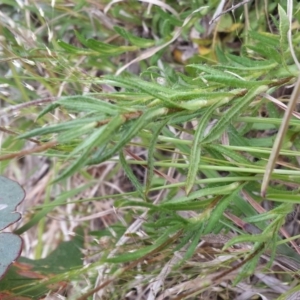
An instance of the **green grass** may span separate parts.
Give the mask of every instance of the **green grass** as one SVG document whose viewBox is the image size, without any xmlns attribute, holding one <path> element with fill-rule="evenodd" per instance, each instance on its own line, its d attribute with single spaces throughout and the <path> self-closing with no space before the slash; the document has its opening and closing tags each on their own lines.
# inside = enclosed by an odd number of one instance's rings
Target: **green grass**
<svg viewBox="0 0 300 300">
<path fill-rule="evenodd" d="M 55 2 L 54 7 L 43 1 L 21 7 L 9 3 L 0 5 L 5 16 L 1 22 L 0 33 L 2 39 L 0 79 L 2 86 L 0 120 L 1 148 L 0 173 L 20 182 L 26 190 L 27 198 L 22 206 L 23 219 L 13 231 L 24 236 L 24 249 L 18 265 L 12 267 L 0 284 L 0 290 L 14 296 L 18 295 L 38 299 L 47 293 L 57 293 L 69 299 L 103 299 L 123 299 L 127 296 L 160 299 L 169 296 L 175 299 L 194 299 L 221 296 L 225 299 L 233 299 L 245 291 L 241 285 L 246 283 L 258 293 L 264 293 L 268 299 L 276 299 L 293 286 L 300 261 L 296 222 L 293 218 L 299 201 L 300 164 L 299 114 L 295 105 L 299 98 L 298 62 L 294 60 L 293 50 L 299 57 L 299 4 L 294 3 L 292 25 L 292 48 L 288 37 L 291 17 L 287 12 L 291 5 L 278 1 L 237 7 L 234 12 L 225 13 L 210 27 L 209 23 L 218 7 L 217 1 L 198 1 L 162 2 L 157 5 L 135 1 L 114 3 L 107 1 Z M 260 273 L 270 280 L 277 277 L 280 292 L 261 279 Z M 16 274 L 25 262 L 31 267 L 23 275 Z M 36 279 L 28 281 L 30 269 Z M 186 44 L 189 51 L 180 50 Z M 76 231 L 77 236 L 72 240 L 71 235 Z"/>
</svg>

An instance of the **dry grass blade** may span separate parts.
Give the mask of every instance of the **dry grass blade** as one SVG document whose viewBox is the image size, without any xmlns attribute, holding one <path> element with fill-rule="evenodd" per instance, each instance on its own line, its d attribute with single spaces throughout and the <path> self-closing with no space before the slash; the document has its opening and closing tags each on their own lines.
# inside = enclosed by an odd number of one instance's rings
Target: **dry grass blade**
<svg viewBox="0 0 300 300">
<path fill-rule="evenodd" d="M 178 14 L 171 6 L 167 4 L 162 1 L 156 0 L 139 0 L 140 2 L 144 2 L 149 4 L 151 5 L 155 5 L 160 6 L 160 7 L 169 11 L 176 16 L 178 16 Z M 123 2 L 123 0 L 113 0 L 105 7 L 104 12 L 105 13 L 107 13 L 110 9 L 112 5 L 119 2 Z"/>
<path fill-rule="evenodd" d="M 0 112 L 0 118 L 9 114 L 31 106 L 38 106 L 53 102 L 59 99 L 58 97 L 47 97 L 49 98 L 44 98 L 33 100 L 32 101 L 19 104 L 18 104 L 14 106 L 10 106 L 6 108 L 3 108 Z"/>
<path fill-rule="evenodd" d="M 299 76 L 294 88 L 293 92 L 291 96 L 289 104 L 284 116 L 283 120 L 278 133 L 274 144 L 272 150 L 266 169 L 261 188 L 261 195 L 265 198 L 268 184 L 270 180 L 271 174 L 273 170 L 276 163 L 277 158 L 279 154 L 282 143 L 288 127 L 289 121 L 291 117 L 295 107 L 300 95 L 300 76 Z M 293 1 L 288 0 L 287 5 L 287 14 L 289 21 L 289 29 L 287 33 L 287 38 L 289 45 L 290 51 L 295 63 L 300 71 L 300 65 L 295 54 L 292 42 L 292 21 Z"/>
<path fill-rule="evenodd" d="M 283 120 L 278 133 L 275 140 L 269 160 L 266 169 L 261 187 L 261 193 L 262 197 L 266 197 L 266 192 L 270 179 L 270 178 L 275 166 L 277 158 L 279 154 L 280 150 L 282 144 L 289 124 L 289 121 L 295 108 L 297 102 L 300 96 L 300 76 L 299 76 L 290 99 L 287 109 L 285 112 Z"/>
<path fill-rule="evenodd" d="M 296 292 L 290 295 L 285 299 L 287 300 L 296 300 L 300 299 L 300 291 Z"/>
<path fill-rule="evenodd" d="M 38 146 L 31 148 L 33 149 L 23 150 L 16 153 L 12 153 L 0 156 L 0 161 L 2 161 L 16 158 L 20 158 L 30 154 L 42 152 L 49 149 L 54 147 L 57 146 L 58 143 L 55 141 L 51 141 Z"/>
<path fill-rule="evenodd" d="M 221 1 L 219 5 L 218 6 L 217 10 L 216 10 L 212 19 L 210 22 L 210 24 L 211 24 L 217 21 L 221 15 L 222 15 L 231 11 L 233 11 L 239 7 L 251 1 L 249 0 L 245 0 L 241 2 L 222 12 L 222 10 L 224 6 L 226 1 Z"/>
<path fill-rule="evenodd" d="M 263 94 L 264 97 L 269 100 L 276 104 L 279 108 L 284 110 L 285 111 L 287 110 L 287 106 L 282 102 L 272 96 L 267 94 Z M 292 115 L 298 119 L 300 119 L 300 113 L 296 111 L 294 111 L 293 110 Z"/>
<path fill-rule="evenodd" d="M 176 252 L 173 257 L 169 260 L 162 269 L 161 271 L 155 279 L 155 281 L 149 285 L 149 288 L 151 292 L 149 294 L 147 300 L 155 300 L 157 295 L 164 283 L 164 282 L 168 275 L 171 271 L 173 266 L 180 261 L 181 258 L 176 255 Z"/>
</svg>

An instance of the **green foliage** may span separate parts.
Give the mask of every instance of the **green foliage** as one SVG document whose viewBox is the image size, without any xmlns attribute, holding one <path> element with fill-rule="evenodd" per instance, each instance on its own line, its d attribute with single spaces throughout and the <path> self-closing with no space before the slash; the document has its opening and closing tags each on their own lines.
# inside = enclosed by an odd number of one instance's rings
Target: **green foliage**
<svg viewBox="0 0 300 300">
<path fill-rule="evenodd" d="M 214 38 L 203 38 L 208 29 L 199 19 L 212 15 L 219 5 L 218 1 L 200 1 L 158 2 L 161 6 L 137 1 L 101 2 L 102 8 L 92 9 L 83 1 L 70 9 L 61 3 L 53 8 L 43 3 L 44 18 L 36 6 L 31 8 L 43 33 L 29 50 L 22 41 L 19 46 L 9 29 L 1 32 L 10 52 L 2 60 L 10 81 L 2 79 L 16 93 L 15 97 L 1 97 L 7 107 L 0 115 L 10 118 L 11 132 L 6 131 L 0 159 L 9 159 L 37 153 L 51 161 L 43 195 L 45 202 L 33 205 L 26 213 L 26 217 L 15 233 L 20 234 L 37 229 L 37 243 L 40 248 L 45 242 L 44 235 L 52 219 L 64 220 L 63 230 L 77 222 L 84 228 L 72 241 L 60 243 L 55 252 L 40 260 L 22 258 L 19 262 L 29 264 L 36 277 L 29 283 L 14 268 L 3 282 L 2 291 L 14 287 L 18 295 L 37 298 L 52 289 L 50 284 L 62 281 L 68 276 L 80 286 L 84 274 L 89 290 L 101 282 L 105 297 L 118 290 L 116 299 L 126 299 L 126 292 L 135 286 L 137 278 L 142 278 L 138 284 L 150 290 L 157 289 L 153 295 L 158 298 L 159 289 L 178 288 L 176 283 L 204 277 L 216 284 L 231 277 L 237 265 L 239 275 L 233 279 L 236 284 L 256 272 L 260 256 L 269 257 L 269 265 L 262 272 L 271 271 L 272 261 L 286 255 L 299 264 L 300 259 L 295 246 L 283 239 L 281 227 L 299 200 L 299 114 L 292 118 L 274 171 L 264 199 L 259 193 L 261 183 L 278 129 L 281 124 L 285 100 L 289 95 L 282 92 L 294 84 L 299 73 L 290 51 L 287 35 L 291 27 L 284 7 L 272 5 L 267 8 L 258 4 L 256 11 L 250 6 L 248 16 L 252 22 L 238 23 L 246 14 L 241 6 L 233 12 L 235 19 L 225 14 L 212 29 Z M 236 235 L 223 242 L 221 253 L 231 257 L 221 261 L 213 249 L 211 262 L 202 252 L 201 244 L 212 234 L 217 240 L 232 232 Z M 175 63 L 177 46 L 180 41 L 192 44 L 194 54 L 187 60 L 180 56 L 181 65 Z M 175 294 L 184 297 L 201 293 L 201 285 L 195 291 L 177 289 Z M 89 249 L 84 261 L 93 262 L 87 269 L 82 264 L 79 248 Z M 299 54 L 299 31 L 293 30 L 294 51 Z M 12 160 L 0 166 L 2 172 L 16 168 Z M 269 24 L 265 21 L 266 10 L 277 17 Z M 198 257 L 207 260 L 209 267 L 199 267 Z M 22 147 L 29 141 L 36 145 L 23 153 Z M 8 4 L 8 17 L 13 21 L 14 7 Z M 58 97 L 43 98 L 39 101 L 41 91 Z M 269 210 L 262 212 L 266 199 L 271 201 Z M 46 27 L 55 34 L 47 41 Z M 243 41 L 241 46 L 230 46 L 235 40 Z M 25 83 L 40 87 L 26 90 Z M 111 205 L 102 212 L 105 199 Z M 201 53 L 205 44 L 212 44 L 206 48 L 207 55 Z M 9 114 L 18 112 L 21 116 L 15 119 Z M 201 33 L 198 38 L 193 38 L 191 32 Z M 12 64 L 12 60 L 20 62 L 19 68 Z M 272 33 L 266 30 L 271 23 Z M 158 289 L 153 282 L 160 282 Z M 39 110 L 39 104 L 47 105 Z M 17 284 L 9 284 L 13 278 Z M 85 234 L 86 244 L 81 238 Z M 110 291 L 108 284 L 114 285 Z"/>
<path fill-rule="evenodd" d="M 25 195 L 24 191 L 18 183 L 2 176 L 0 176 L 0 189 L 1 193 L 0 200 L 0 229 L 1 231 L 16 222 L 21 218 L 21 214 L 15 211 L 16 207 L 24 200 Z M 1 255 L 0 260 L 0 279 L 3 277 L 9 267 L 20 255 L 22 248 L 23 240 L 17 235 L 13 234 L 9 232 L 0 232 L 0 251 Z"/>
</svg>

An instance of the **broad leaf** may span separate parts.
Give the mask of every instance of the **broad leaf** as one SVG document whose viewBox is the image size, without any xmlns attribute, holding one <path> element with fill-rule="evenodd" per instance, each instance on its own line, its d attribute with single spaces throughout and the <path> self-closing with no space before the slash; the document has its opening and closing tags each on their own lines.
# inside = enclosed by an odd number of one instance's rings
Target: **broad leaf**
<svg viewBox="0 0 300 300">
<path fill-rule="evenodd" d="M 15 212 L 15 208 L 21 203 L 25 196 L 24 190 L 22 189 L 18 183 L 2 176 L 0 176 L 0 192 L 1 190 L 0 197 L 0 230 L 4 229 L 10 225 L 18 221 L 21 217 L 20 213 Z"/>
<path fill-rule="evenodd" d="M 18 183 L 4 177 L 0 176 L 0 231 L 12 224 L 18 221 L 21 217 L 20 213 L 16 212 L 15 213 L 15 209 L 20 203 L 24 198 L 25 194 L 23 190 Z M 8 268 L 12 263 L 12 262 L 18 258 L 21 252 L 22 246 L 22 239 L 18 236 L 14 234 L 10 233 L 0 233 L 0 279 L 3 277 Z"/>
<path fill-rule="evenodd" d="M 6 233 L 6 232 L 0 234 L 0 255 L 1 253 L 0 260 L 0 279 L 3 277 L 7 270 L 10 265 L 20 256 L 22 247 L 22 239 L 17 235 L 10 233 Z"/>
<path fill-rule="evenodd" d="M 61 242 L 58 247 L 45 258 L 37 260 L 34 260 L 23 257 L 21 257 L 15 265 L 7 273 L 4 279 L 0 283 L 0 295 L 5 294 L 8 299 L 18 299 L 17 294 L 30 299 L 41 299 L 41 296 L 49 292 L 49 290 L 62 290 L 67 286 L 67 281 L 73 277 L 75 279 L 79 277 L 75 270 L 82 267 L 82 261 L 83 255 L 81 250 L 84 246 L 83 232 L 83 228 L 77 228 L 75 237 L 70 241 Z"/>
</svg>

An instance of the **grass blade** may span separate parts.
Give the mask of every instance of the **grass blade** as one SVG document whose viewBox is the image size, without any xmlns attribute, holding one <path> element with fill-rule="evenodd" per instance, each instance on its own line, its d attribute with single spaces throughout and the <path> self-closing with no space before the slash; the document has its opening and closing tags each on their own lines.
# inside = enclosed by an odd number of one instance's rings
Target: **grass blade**
<svg viewBox="0 0 300 300">
<path fill-rule="evenodd" d="M 220 136 L 224 130 L 232 120 L 233 118 L 238 116 L 240 115 L 242 110 L 246 108 L 253 100 L 256 96 L 265 91 L 268 90 L 268 86 L 262 85 L 262 86 L 251 88 L 245 96 L 238 100 L 236 104 L 231 107 L 223 116 L 207 136 L 203 139 L 203 143 L 207 143 L 211 142 Z"/>
<path fill-rule="evenodd" d="M 265 197 L 268 184 L 269 184 L 270 178 L 275 166 L 277 158 L 279 154 L 281 146 L 287 130 L 289 123 L 289 121 L 295 108 L 297 102 L 300 96 L 300 76 L 299 76 L 291 96 L 290 99 L 287 109 L 285 112 L 280 128 L 275 140 L 265 171 L 261 187 L 261 193 L 262 197 Z"/>
<path fill-rule="evenodd" d="M 193 187 L 196 179 L 197 172 L 198 172 L 201 155 L 201 144 L 204 135 L 205 129 L 211 116 L 215 110 L 219 105 L 219 103 L 215 103 L 217 104 L 212 105 L 204 114 L 199 123 L 196 131 L 194 137 L 189 160 L 189 166 L 186 184 L 185 190 L 187 195 L 189 194 Z"/>
</svg>

